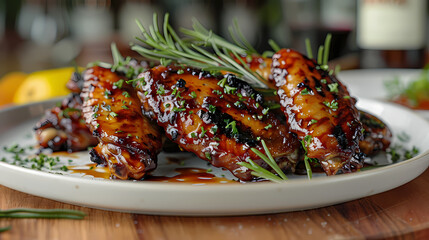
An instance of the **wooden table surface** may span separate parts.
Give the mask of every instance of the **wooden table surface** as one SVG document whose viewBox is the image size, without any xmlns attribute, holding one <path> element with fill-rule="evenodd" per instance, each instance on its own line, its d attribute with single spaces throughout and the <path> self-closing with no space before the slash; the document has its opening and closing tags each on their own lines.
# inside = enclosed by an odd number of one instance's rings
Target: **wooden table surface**
<svg viewBox="0 0 429 240">
<path fill-rule="evenodd" d="M 0 209 L 24 207 L 29 208 L 65 208 L 81 210 L 87 214 L 84 220 L 32 219 L 0 219 L 0 228 L 11 225 L 12 229 L 6 232 L 0 233 L 0 240 L 17 239 L 92 239 L 183 239 L 190 240 L 217 239 L 256 239 L 260 240 L 301 239 L 381 239 L 389 238 L 396 239 L 429 239 L 429 170 L 426 170 L 422 175 L 409 183 L 390 191 L 365 198 L 341 204 L 312 210 L 275 214 L 251 216 L 223 217 L 194 217 L 160 216 L 112 212 L 75 206 L 33 196 L 0 186 Z"/>
</svg>

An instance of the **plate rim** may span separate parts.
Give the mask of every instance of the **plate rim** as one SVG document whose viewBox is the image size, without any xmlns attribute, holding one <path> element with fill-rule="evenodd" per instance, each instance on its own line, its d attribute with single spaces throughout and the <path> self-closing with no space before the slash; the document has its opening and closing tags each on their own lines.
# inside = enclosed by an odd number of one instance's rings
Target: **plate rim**
<svg viewBox="0 0 429 240">
<path fill-rule="evenodd" d="M 247 192 L 251 193 L 256 190 L 264 192 L 283 191 L 293 188 L 297 185 L 303 188 L 313 187 L 316 185 L 327 185 L 337 184 L 343 182 L 352 183 L 356 179 L 364 178 L 370 176 L 377 176 L 381 172 L 388 173 L 396 171 L 405 165 L 410 167 L 411 164 L 424 164 L 421 162 L 426 161 L 426 167 L 410 179 L 399 185 L 394 187 L 398 187 L 415 178 L 425 171 L 429 163 L 426 158 L 429 154 L 429 149 L 412 158 L 401 162 L 365 171 L 361 171 L 350 174 L 339 175 L 319 178 L 309 181 L 306 179 L 295 179 L 282 183 L 264 182 L 240 184 L 211 184 L 203 186 L 179 183 L 173 183 L 134 181 L 108 180 L 101 180 L 89 179 L 63 175 L 54 174 L 42 171 L 35 170 L 0 162 L 0 172 L 7 170 L 12 170 L 24 175 L 28 174 L 36 177 L 54 181 L 59 179 L 67 182 L 68 184 L 89 185 L 96 187 L 105 187 L 107 182 L 108 188 L 129 188 L 139 190 L 146 190 L 144 189 L 157 190 L 162 185 L 161 191 L 168 191 L 188 193 L 197 191 L 203 193 L 222 190 L 231 194 L 236 194 L 238 188 L 242 192 Z M 134 212 L 165 215 L 199 215 L 210 216 L 243 215 L 265 213 L 264 211 L 252 213 L 232 212 L 231 214 L 219 212 L 219 213 L 208 212 L 204 213 L 198 212 L 151 212 L 150 210 L 136 211 L 124 209 L 107 208 L 108 210 L 119 211 L 130 211 Z M 358 99 L 362 101 L 376 102 L 383 105 L 389 105 L 392 107 L 399 108 L 411 114 L 416 118 L 429 124 L 426 119 L 405 107 L 394 104 L 372 99 Z M 60 99 L 55 99 L 24 105 L 17 106 L 0 110 L 0 114 L 17 109 L 37 105 L 50 104 Z M 308 209 L 321 206 L 324 204 L 312 207 L 306 207 L 303 209 Z M 0 184 L 9 187 L 7 183 L 0 182 Z M 96 208 L 98 207 L 84 204 L 84 206 Z M 79 203 L 71 202 L 72 204 L 79 205 Z M 393 189 L 389 188 L 380 192 Z M 34 195 L 41 196 L 33 193 L 28 193 Z M 68 202 L 61 199 L 58 201 Z M 19 191 L 19 189 L 10 187 Z M 329 203 L 326 205 L 333 205 Z"/>
</svg>

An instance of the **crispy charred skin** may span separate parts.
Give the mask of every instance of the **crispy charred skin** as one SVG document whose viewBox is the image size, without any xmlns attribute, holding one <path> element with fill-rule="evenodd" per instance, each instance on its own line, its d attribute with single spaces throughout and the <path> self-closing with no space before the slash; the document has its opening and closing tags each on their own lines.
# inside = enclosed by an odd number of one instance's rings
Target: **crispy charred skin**
<svg viewBox="0 0 429 240">
<path fill-rule="evenodd" d="M 159 128 L 151 123 L 149 119 L 142 114 L 141 105 L 134 89 L 131 85 L 126 83 L 126 79 L 121 77 L 109 69 L 97 67 L 87 69 L 84 75 L 84 87 L 81 95 L 84 100 L 83 109 L 83 113 L 87 124 L 95 136 L 99 139 L 100 143 L 90 151 L 91 160 L 99 164 L 107 165 L 111 172 L 113 178 L 126 179 L 140 179 L 149 171 L 154 169 L 157 164 L 157 155 L 162 147 L 161 134 Z"/>
<path fill-rule="evenodd" d="M 364 139 L 359 142 L 360 149 L 365 155 L 370 156 L 374 155 L 380 152 L 380 151 L 384 151 L 390 146 L 392 137 L 392 133 L 388 126 L 382 121 L 378 118 L 370 114 L 360 110 L 360 120 L 362 123 L 364 130 Z"/>
<path fill-rule="evenodd" d="M 343 172 L 351 172 L 362 167 L 362 159 L 359 155 L 359 141 L 362 137 L 362 126 L 359 120 L 359 113 L 355 106 L 356 99 L 350 97 L 346 87 L 332 75 L 321 69 L 314 61 L 291 49 L 282 49 L 273 56 L 272 75 L 278 89 L 277 91 L 282 109 L 286 116 L 292 132 L 296 133 L 300 140 L 307 140 L 308 157 L 318 159 L 327 175 L 331 175 Z"/>
<path fill-rule="evenodd" d="M 89 147 L 94 146 L 98 143 L 97 139 L 93 137 L 86 125 L 82 115 L 81 109 L 82 101 L 79 94 L 73 93 L 66 97 L 60 104 L 45 112 L 45 116 L 36 124 L 35 131 L 36 139 L 41 149 L 49 149 L 53 151 L 63 151 L 72 152 L 85 150 Z"/>
<path fill-rule="evenodd" d="M 159 125 L 164 128 L 168 138 L 177 143 L 183 149 L 194 153 L 201 158 L 210 162 L 213 166 L 226 168 L 241 180 L 247 181 L 253 178 L 249 170 L 237 164 L 248 158 L 254 160 L 262 166 L 267 167 L 250 148 L 255 148 L 264 153 L 260 140 L 264 140 L 276 160 L 283 169 L 293 167 L 297 161 L 299 144 L 295 138 L 289 133 L 289 129 L 278 120 L 270 111 L 264 110 L 262 96 L 254 90 L 246 83 L 238 79 L 233 75 L 226 75 L 226 77 L 215 77 L 206 72 L 189 68 L 168 67 L 158 66 L 140 75 L 143 80 L 137 84 L 138 95 L 147 114 L 156 120 Z"/>
<path fill-rule="evenodd" d="M 83 86 L 83 78 L 81 74 L 77 72 L 73 72 L 69 80 L 66 84 L 66 86 L 71 92 L 80 94 L 82 90 Z"/>
</svg>

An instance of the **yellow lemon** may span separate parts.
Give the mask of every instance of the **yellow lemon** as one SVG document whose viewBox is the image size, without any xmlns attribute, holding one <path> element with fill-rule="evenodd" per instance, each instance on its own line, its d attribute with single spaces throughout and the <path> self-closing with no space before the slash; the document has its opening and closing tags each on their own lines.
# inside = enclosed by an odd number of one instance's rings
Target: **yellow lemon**
<svg viewBox="0 0 429 240">
<path fill-rule="evenodd" d="M 45 70 L 31 73 L 27 77 L 17 90 L 14 96 L 13 102 L 19 104 L 49 99 L 54 97 L 65 96 L 71 92 L 66 88 L 66 84 L 69 80 L 72 74 L 76 69 L 72 67 L 68 67 L 66 68 L 62 68 Z"/>
<path fill-rule="evenodd" d="M 13 101 L 14 95 L 18 88 L 26 78 L 27 74 L 20 72 L 10 72 L 2 77 L 0 80 L 0 105 L 3 105 L 13 103 Z"/>
</svg>

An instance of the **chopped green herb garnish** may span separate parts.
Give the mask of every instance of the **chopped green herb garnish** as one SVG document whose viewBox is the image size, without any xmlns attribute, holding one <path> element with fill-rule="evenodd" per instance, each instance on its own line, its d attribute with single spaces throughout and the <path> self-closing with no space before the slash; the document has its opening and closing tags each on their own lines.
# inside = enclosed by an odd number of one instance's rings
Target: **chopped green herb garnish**
<svg viewBox="0 0 429 240">
<path fill-rule="evenodd" d="M 176 112 L 182 112 L 186 110 L 184 107 L 179 108 L 175 107 L 173 107 L 173 111 Z"/>
<path fill-rule="evenodd" d="M 204 137 L 206 132 L 207 132 L 207 129 L 206 131 L 202 125 L 201 127 L 201 133 L 199 137 L 202 138 Z"/>
<path fill-rule="evenodd" d="M 224 78 L 222 79 L 216 84 L 223 88 L 225 87 L 226 81 L 228 79 Z"/>
<path fill-rule="evenodd" d="M 339 109 L 338 108 L 338 102 L 334 100 L 333 100 L 330 102 L 324 101 L 323 104 L 333 110 Z"/>
<path fill-rule="evenodd" d="M 61 110 L 60 115 L 61 116 L 65 118 L 71 118 L 71 113 L 74 113 L 74 117 L 79 118 L 81 115 L 82 114 L 81 109 L 73 108 L 67 107 L 69 108 L 65 108 L 62 112 Z"/>
<path fill-rule="evenodd" d="M 306 88 L 305 88 L 299 93 L 302 95 L 308 95 L 312 93 Z"/>
<path fill-rule="evenodd" d="M 3 147 L 4 151 L 15 154 L 24 154 L 25 152 L 25 148 L 19 146 L 19 144 L 14 144 L 9 147 Z"/>
<path fill-rule="evenodd" d="M 224 92 L 227 94 L 235 94 L 235 93 L 237 89 L 238 88 L 232 87 L 228 86 L 230 85 L 225 84 L 224 88 Z"/>
<path fill-rule="evenodd" d="M 208 109 L 210 113 L 214 113 L 216 111 L 216 107 L 215 106 L 210 104 L 208 107 L 210 107 Z"/>
<path fill-rule="evenodd" d="M 126 97 L 127 98 L 131 97 L 129 96 L 131 95 L 127 92 L 125 91 L 121 93 L 123 94 L 122 95 Z"/>
<path fill-rule="evenodd" d="M 217 132 L 218 128 L 216 125 L 212 127 L 211 127 L 210 131 L 213 135 L 214 134 Z"/>
<path fill-rule="evenodd" d="M 135 87 L 138 83 L 142 83 L 143 86 L 147 85 L 146 84 L 144 77 L 140 77 L 142 78 L 132 79 L 125 82 L 128 84 L 132 83 L 132 86 Z"/>
<path fill-rule="evenodd" d="M 233 135 L 237 135 L 238 134 L 238 130 L 236 126 L 236 121 L 233 121 L 229 122 L 229 120 L 224 120 L 228 122 L 226 126 L 227 129 L 230 128 Z"/>
<path fill-rule="evenodd" d="M 265 108 L 262 110 L 262 114 L 265 115 L 267 114 L 270 109 L 271 108 Z"/>
<path fill-rule="evenodd" d="M 313 119 L 311 119 L 308 125 L 309 126 L 314 124 L 318 122 L 317 120 Z"/>
<path fill-rule="evenodd" d="M 197 96 L 198 95 L 194 92 L 196 91 L 193 91 L 188 95 L 192 98 L 196 98 Z"/>
<path fill-rule="evenodd" d="M 123 85 L 124 81 L 125 80 L 122 79 L 118 80 L 119 81 L 113 83 L 113 86 L 119 89 L 121 89 Z"/>
<path fill-rule="evenodd" d="M 165 95 L 165 90 L 163 86 L 161 85 L 160 84 L 157 90 L 157 94 L 163 95 L 164 93 Z"/>
<path fill-rule="evenodd" d="M 329 91 L 331 92 L 338 93 L 338 83 L 330 83 L 329 85 L 328 83 Z"/>
<path fill-rule="evenodd" d="M 213 90 L 212 93 L 214 93 L 218 95 L 222 95 L 223 94 L 222 91 L 215 89 L 217 90 Z"/>
<path fill-rule="evenodd" d="M 110 99 L 110 95 L 112 94 L 110 90 L 105 90 L 104 93 L 104 97 L 108 99 Z"/>
</svg>

